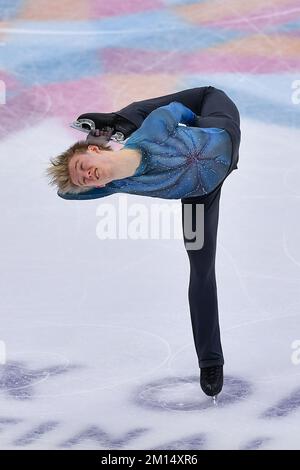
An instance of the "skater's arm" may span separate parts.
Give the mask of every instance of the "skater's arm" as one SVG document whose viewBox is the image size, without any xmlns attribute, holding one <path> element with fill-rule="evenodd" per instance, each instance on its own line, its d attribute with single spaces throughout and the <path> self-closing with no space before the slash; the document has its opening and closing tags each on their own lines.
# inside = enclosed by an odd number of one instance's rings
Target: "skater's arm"
<svg viewBox="0 0 300 470">
<path fill-rule="evenodd" d="M 105 187 L 101 188 L 93 188 L 87 191 L 82 192 L 78 193 L 62 193 L 59 191 L 56 193 L 62 198 L 68 200 L 86 200 L 100 198 L 108 196 L 115 193 L 115 192 L 112 188 L 107 185 Z"/>
<path fill-rule="evenodd" d="M 165 141 L 175 130 L 179 123 L 181 123 L 192 126 L 196 118 L 196 114 L 188 108 L 180 103 L 174 101 L 174 102 L 156 109 L 149 114 L 140 127 L 139 132 L 144 132 L 145 139 L 154 141 L 158 143 Z"/>
</svg>

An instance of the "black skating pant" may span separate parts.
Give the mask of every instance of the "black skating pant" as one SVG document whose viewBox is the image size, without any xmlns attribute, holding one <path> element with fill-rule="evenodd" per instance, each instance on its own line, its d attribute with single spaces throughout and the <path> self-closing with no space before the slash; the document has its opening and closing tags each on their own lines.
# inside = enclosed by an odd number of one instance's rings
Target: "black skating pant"
<svg viewBox="0 0 300 470">
<path fill-rule="evenodd" d="M 219 214 L 219 203 L 221 192 L 221 185 L 207 196 L 182 199 L 182 217 L 183 237 L 190 264 L 190 275 L 188 291 L 188 296 L 194 341 L 198 359 L 199 367 L 204 367 L 224 364 L 223 352 L 221 344 L 218 311 L 218 305 L 217 288 L 215 270 L 215 264 L 217 240 L 217 234 Z M 188 205 L 191 205 L 189 210 L 192 215 L 192 226 L 193 231 L 197 223 L 203 225 L 203 246 L 198 249 L 193 249 L 193 243 L 190 244 L 190 239 L 185 237 L 186 231 L 184 226 L 185 214 Z M 196 219 L 196 208 L 197 204 L 203 204 L 202 215 Z M 197 233 L 202 230 L 198 228 Z M 189 244 L 192 249 L 187 248 Z M 190 218 L 188 224 L 191 224 Z"/>
<path fill-rule="evenodd" d="M 217 239 L 217 233 L 219 217 L 219 206 L 222 184 L 230 172 L 237 168 L 238 152 L 240 140 L 239 121 L 239 113 L 233 102 L 220 90 L 210 87 L 202 101 L 200 115 L 204 116 L 202 124 L 199 120 L 199 127 L 207 126 L 218 127 L 217 120 L 225 117 L 230 123 L 227 128 L 231 133 L 233 145 L 233 152 L 230 170 L 226 176 L 214 190 L 205 196 L 181 199 L 182 207 L 182 223 L 184 244 L 187 251 L 190 264 L 190 274 L 188 295 L 193 334 L 199 367 L 205 367 L 224 364 L 224 359 L 220 335 L 217 287 L 216 281 L 215 266 Z M 193 220 L 188 220 L 188 224 L 192 223 L 192 229 L 199 223 L 203 232 L 203 244 L 201 248 L 194 250 L 189 238 L 186 237 L 186 229 L 184 225 L 186 209 L 189 204 Z M 196 219 L 196 204 L 202 204 L 203 216 Z"/>
</svg>

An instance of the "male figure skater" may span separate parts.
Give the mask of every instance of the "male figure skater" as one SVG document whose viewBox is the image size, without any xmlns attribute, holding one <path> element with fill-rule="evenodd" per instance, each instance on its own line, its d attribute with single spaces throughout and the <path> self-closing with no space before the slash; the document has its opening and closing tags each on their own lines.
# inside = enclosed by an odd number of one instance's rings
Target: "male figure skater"
<svg viewBox="0 0 300 470">
<path fill-rule="evenodd" d="M 86 142 L 78 142 L 52 161 L 47 174 L 52 177 L 51 184 L 58 186 L 58 195 L 65 199 L 93 199 L 120 192 L 172 199 L 181 199 L 184 244 L 190 261 L 190 278 L 188 295 L 194 340 L 200 371 L 200 386 L 208 396 L 215 396 L 222 390 L 224 360 L 220 336 L 215 268 L 215 262 L 220 193 L 223 182 L 232 171 L 238 168 L 240 137 L 240 124 L 239 113 L 234 103 L 223 91 L 210 86 L 188 89 L 175 93 L 132 103 L 118 112 L 110 113 L 88 113 L 80 115 L 77 119 L 90 119 L 95 123 L 96 129 L 104 129 L 108 126 L 115 131 L 123 132 L 126 142 L 120 151 L 113 151 L 111 147 L 89 137 Z M 195 249 L 187 235 L 185 212 L 189 204 L 192 209 L 192 229 L 198 224 L 196 204 L 204 204 L 204 243 L 199 249 Z"/>
</svg>

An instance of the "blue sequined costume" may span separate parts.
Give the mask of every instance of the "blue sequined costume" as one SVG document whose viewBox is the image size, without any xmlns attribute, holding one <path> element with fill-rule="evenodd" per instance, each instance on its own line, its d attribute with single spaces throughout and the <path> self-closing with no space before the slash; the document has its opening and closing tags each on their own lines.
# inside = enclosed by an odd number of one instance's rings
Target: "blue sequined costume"
<svg viewBox="0 0 300 470">
<path fill-rule="evenodd" d="M 136 131 L 132 133 L 125 143 L 124 147 L 141 150 L 142 158 L 140 164 L 132 176 L 110 182 L 104 188 L 94 188 L 78 194 L 58 193 L 58 195 L 66 199 L 93 199 L 107 196 L 114 193 L 127 193 L 169 199 L 178 199 L 209 194 L 226 177 L 230 166 L 232 153 L 232 143 L 230 135 L 225 129 L 192 127 L 197 115 L 181 103 L 174 101 L 167 105 L 159 107 L 151 112 Z"/>
</svg>

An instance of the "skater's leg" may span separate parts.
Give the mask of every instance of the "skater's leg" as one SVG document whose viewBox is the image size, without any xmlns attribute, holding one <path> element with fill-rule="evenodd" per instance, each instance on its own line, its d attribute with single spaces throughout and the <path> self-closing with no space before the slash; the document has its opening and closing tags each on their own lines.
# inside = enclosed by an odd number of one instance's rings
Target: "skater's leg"
<svg viewBox="0 0 300 470">
<path fill-rule="evenodd" d="M 235 123 L 239 126 L 240 124 L 240 118 L 238 109 L 234 103 L 225 92 L 221 90 L 214 87 L 208 87 L 202 102 L 201 113 L 200 112 L 201 117 L 206 118 L 211 117 L 222 117 L 227 118 Z"/>
<path fill-rule="evenodd" d="M 120 110 L 112 113 L 85 113 L 78 116 L 77 120 L 82 119 L 89 119 L 93 121 L 97 129 L 100 129 L 106 126 L 110 126 L 117 131 L 122 132 L 126 139 L 136 130 L 140 127 L 147 116 L 154 110 L 158 108 L 169 104 L 174 101 L 180 102 L 193 111 L 197 115 L 201 113 L 201 105 L 208 87 L 207 86 L 188 89 L 173 93 L 143 100 L 133 102 Z"/>
<path fill-rule="evenodd" d="M 144 100 L 134 102 L 116 112 L 116 114 L 130 121 L 135 124 L 138 129 L 146 117 L 154 110 L 158 108 L 169 104 L 174 101 L 180 102 L 181 103 L 192 110 L 196 115 L 200 114 L 203 100 L 206 92 L 209 87 L 197 87 L 173 93 Z"/>
<path fill-rule="evenodd" d="M 224 361 L 220 337 L 218 313 L 218 309 L 217 288 L 215 274 L 215 264 L 217 233 L 219 213 L 219 203 L 221 188 L 220 186 L 214 191 L 206 196 L 182 199 L 182 221 L 184 241 L 190 264 L 190 278 L 188 294 L 194 341 L 198 358 L 199 367 L 207 367 L 217 365 L 223 365 Z M 187 204 L 192 204 L 192 216 L 193 220 L 192 229 L 195 230 L 196 225 L 196 204 L 204 204 L 204 221 L 198 220 L 197 223 L 204 224 L 204 242 L 203 247 L 195 250 L 187 248 L 186 244 L 191 242 L 185 236 L 186 232 L 184 225 L 184 214 L 187 209 Z"/>
</svg>

